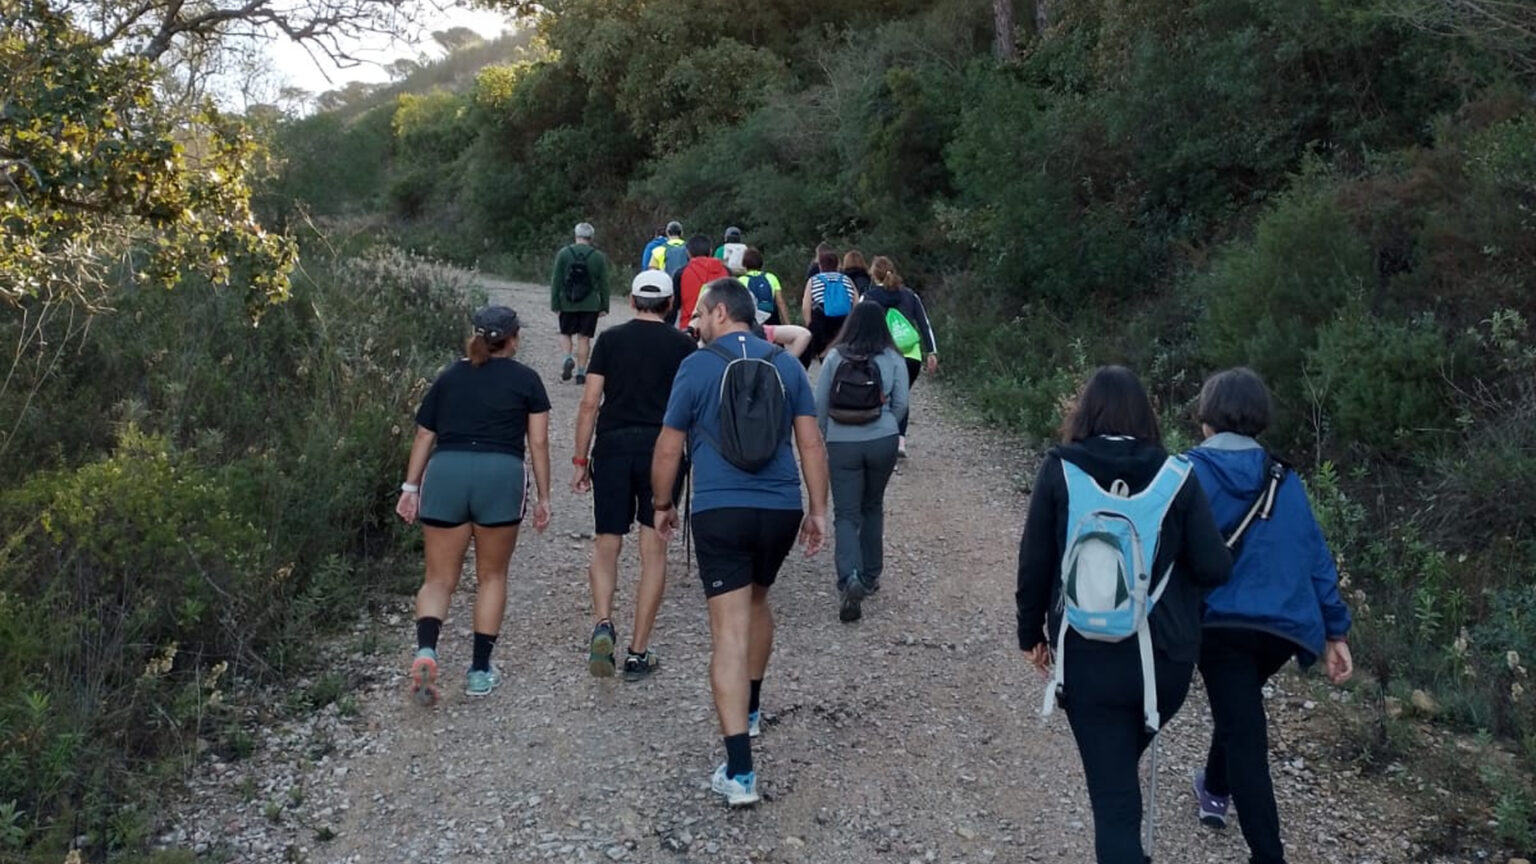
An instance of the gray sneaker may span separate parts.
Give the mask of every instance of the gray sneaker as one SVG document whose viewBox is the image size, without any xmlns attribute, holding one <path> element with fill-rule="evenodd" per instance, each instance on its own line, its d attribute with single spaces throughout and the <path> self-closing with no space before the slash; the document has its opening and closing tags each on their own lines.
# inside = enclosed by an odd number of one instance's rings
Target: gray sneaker
<svg viewBox="0 0 1536 864">
<path fill-rule="evenodd" d="M 651 648 L 638 654 L 629 649 L 623 665 L 623 678 L 629 682 L 636 682 L 646 679 L 659 668 L 659 659 Z"/>
</svg>

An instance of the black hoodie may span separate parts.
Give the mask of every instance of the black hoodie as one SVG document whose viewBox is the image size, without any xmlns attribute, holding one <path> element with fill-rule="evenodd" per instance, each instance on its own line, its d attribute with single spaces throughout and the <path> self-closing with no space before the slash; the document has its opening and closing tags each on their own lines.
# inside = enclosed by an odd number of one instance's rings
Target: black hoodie
<svg viewBox="0 0 1536 864">
<path fill-rule="evenodd" d="M 1060 460 L 1070 461 L 1106 488 L 1119 478 L 1125 481 L 1133 494 L 1149 486 L 1168 456 L 1162 446 L 1139 440 L 1101 437 L 1053 448 L 1042 465 L 1033 490 L 1020 549 L 1016 598 L 1020 649 L 1027 651 L 1045 641 L 1053 646 L 1061 625 L 1060 568 L 1065 549 L 1068 516 L 1067 485 Z M 1149 617 L 1154 649 L 1174 662 L 1194 662 L 1198 656 L 1201 628 L 1201 603 L 1205 591 L 1225 583 L 1231 573 L 1231 557 L 1215 524 L 1201 485 L 1192 475 L 1176 497 L 1163 522 L 1153 573 L 1153 590 L 1172 562 L 1171 582 Z"/>
</svg>

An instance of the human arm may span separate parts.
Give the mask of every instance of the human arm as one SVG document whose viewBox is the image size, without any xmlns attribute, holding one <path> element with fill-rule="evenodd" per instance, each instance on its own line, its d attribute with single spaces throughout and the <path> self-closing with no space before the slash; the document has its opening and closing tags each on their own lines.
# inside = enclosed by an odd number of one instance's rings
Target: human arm
<svg viewBox="0 0 1536 864">
<path fill-rule="evenodd" d="M 938 352 L 936 338 L 929 318 L 920 297 L 913 291 L 914 309 L 917 320 L 914 322 L 922 339 L 923 350 L 925 354 L 926 371 L 930 374 L 936 373 L 938 369 Z"/>
<path fill-rule="evenodd" d="M 774 294 L 774 300 L 778 313 L 779 319 L 782 323 L 787 325 L 791 320 L 787 304 L 784 298 L 782 290 L 776 290 Z"/>
<path fill-rule="evenodd" d="M 1303 511 L 1298 517 L 1305 519 L 1305 533 L 1312 548 L 1311 582 L 1322 613 L 1326 639 L 1323 661 L 1326 672 L 1335 684 L 1342 684 L 1352 676 L 1353 662 L 1347 638 L 1352 625 L 1352 616 L 1339 591 L 1339 576 L 1334 558 L 1298 479 L 1292 474 L 1287 481 L 1287 487 L 1293 482 L 1302 506 L 1295 509 Z M 1291 490 L 1286 488 L 1282 493 L 1289 499 Z"/>
<path fill-rule="evenodd" d="M 396 513 L 408 524 L 413 524 L 417 520 L 420 504 L 420 485 L 436 439 L 436 432 L 418 425 L 414 436 L 405 479 L 405 485 L 417 487 L 415 492 L 402 490 L 397 502 Z"/>
<path fill-rule="evenodd" d="M 812 320 L 813 300 L 813 292 L 812 287 L 815 279 L 808 279 L 804 288 L 801 301 L 802 322 L 808 326 Z"/>
<path fill-rule="evenodd" d="M 611 310 L 611 296 L 610 265 L 607 256 L 600 252 L 596 252 L 598 263 L 598 271 L 597 288 L 600 293 L 602 306 L 599 311 L 599 315 L 607 315 Z"/>
<path fill-rule="evenodd" d="M 651 474 L 653 501 L 655 508 L 654 528 L 665 542 L 670 542 L 680 523 L 676 502 L 670 499 L 671 490 L 674 490 L 686 443 L 686 432 L 664 425 L 654 447 Z"/>
<path fill-rule="evenodd" d="M 1186 574 L 1204 591 L 1224 585 L 1230 577 L 1232 568 L 1231 552 L 1215 523 L 1207 498 L 1197 478 L 1191 477 L 1180 490 L 1176 502 L 1182 513 L 1182 543 L 1179 553 L 1179 560 Z"/>
<path fill-rule="evenodd" d="M 840 353 L 834 348 L 824 358 L 814 390 L 814 399 L 817 425 L 822 438 L 826 438 L 829 426 L 829 401 L 834 371 L 841 361 Z"/>
<path fill-rule="evenodd" d="M 801 326 L 789 324 L 783 324 L 775 326 L 775 343 L 785 348 L 786 352 L 797 359 L 802 357 L 809 348 L 811 343 L 812 337 L 810 330 Z"/>
<path fill-rule="evenodd" d="M 1016 606 L 1019 648 L 1027 653 L 1048 643 L 1045 628 L 1055 582 L 1059 581 L 1060 551 L 1059 546 L 1064 538 L 1064 529 L 1058 525 L 1058 503 L 1064 483 L 1059 460 L 1056 456 L 1048 456 L 1039 470 L 1032 491 L 1020 543 L 1016 588 Z"/>
<path fill-rule="evenodd" d="M 809 499 L 809 510 L 804 519 L 799 539 L 808 557 L 820 552 L 825 544 L 827 532 L 826 515 L 828 506 L 829 470 L 826 450 L 816 417 L 801 414 L 794 419 L 794 431 L 804 479 Z"/>
<path fill-rule="evenodd" d="M 560 312 L 560 295 L 563 288 L 568 264 L 568 250 L 563 249 L 557 254 L 551 276 L 550 307 L 552 311 Z"/>
<path fill-rule="evenodd" d="M 535 530 L 542 533 L 551 522 L 551 478 L 549 436 L 549 411 L 528 414 L 527 443 L 535 482 L 536 502 L 533 511 L 533 523 Z"/>
<path fill-rule="evenodd" d="M 591 490 L 591 475 L 588 460 L 598 412 L 601 402 L 605 378 L 603 374 L 595 373 L 589 368 L 578 410 L 575 432 L 575 443 L 573 451 L 573 476 L 571 485 L 572 491 L 580 494 Z M 594 349 L 593 358 L 598 358 L 597 349 Z M 598 344 L 603 344 L 600 338 Z"/>
<path fill-rule="evenodd" d="M 890 389 L 888 396 L 888 405 L 893 416 L 899 421 L 906 416 L 909 410 L 910 384 L 905 361 L 895 350 L 887 350 L 885 354 L 892 369 Z"/>
</svg>

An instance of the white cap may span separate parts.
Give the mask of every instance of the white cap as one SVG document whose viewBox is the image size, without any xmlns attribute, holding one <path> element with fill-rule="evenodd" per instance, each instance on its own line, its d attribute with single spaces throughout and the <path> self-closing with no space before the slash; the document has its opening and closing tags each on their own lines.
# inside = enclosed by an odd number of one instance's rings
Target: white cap
<svg viewBox="0 0 1536 864">
<path fill-rule="evenodd" d="M 632 281 L 631 294 L 635 296 L 649 298 L 668 298 L 673 296 L 673 289 L 672 278 L 663 271 L 657 270 L 646 270 L 639 273 Z"/>
</svg>

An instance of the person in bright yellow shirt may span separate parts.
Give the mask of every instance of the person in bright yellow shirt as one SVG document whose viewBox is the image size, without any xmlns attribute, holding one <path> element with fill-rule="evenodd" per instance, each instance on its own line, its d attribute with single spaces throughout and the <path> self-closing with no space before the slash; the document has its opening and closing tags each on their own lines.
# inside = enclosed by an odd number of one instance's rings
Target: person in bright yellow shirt
<svg viewBox="0 0 1536 864">
<path fill-rule="evenodd" d="M 688 263 L 689 257 L 683 237 L 683 226 L 678 221 L 672 221 L 667 225 L 665 242 L 656 246 L 651 253 L 648 269 L 664 271 L 670 277 L 675 278 L 677 273 Z"/>
<path fill-rule="evenodd" d="M 766 312 L 767 318 L 758 322 L 765 326 L 773 326 L 790 323 L 788 309 L 782 294 L 781 283 L 777 276 L 763 271 L 764 261 L 760 250 L 750 247 L 742 254 L 742 264 L 746 272 L 737 278 L 753 295 L 760 317 Z"/>
</svg>

